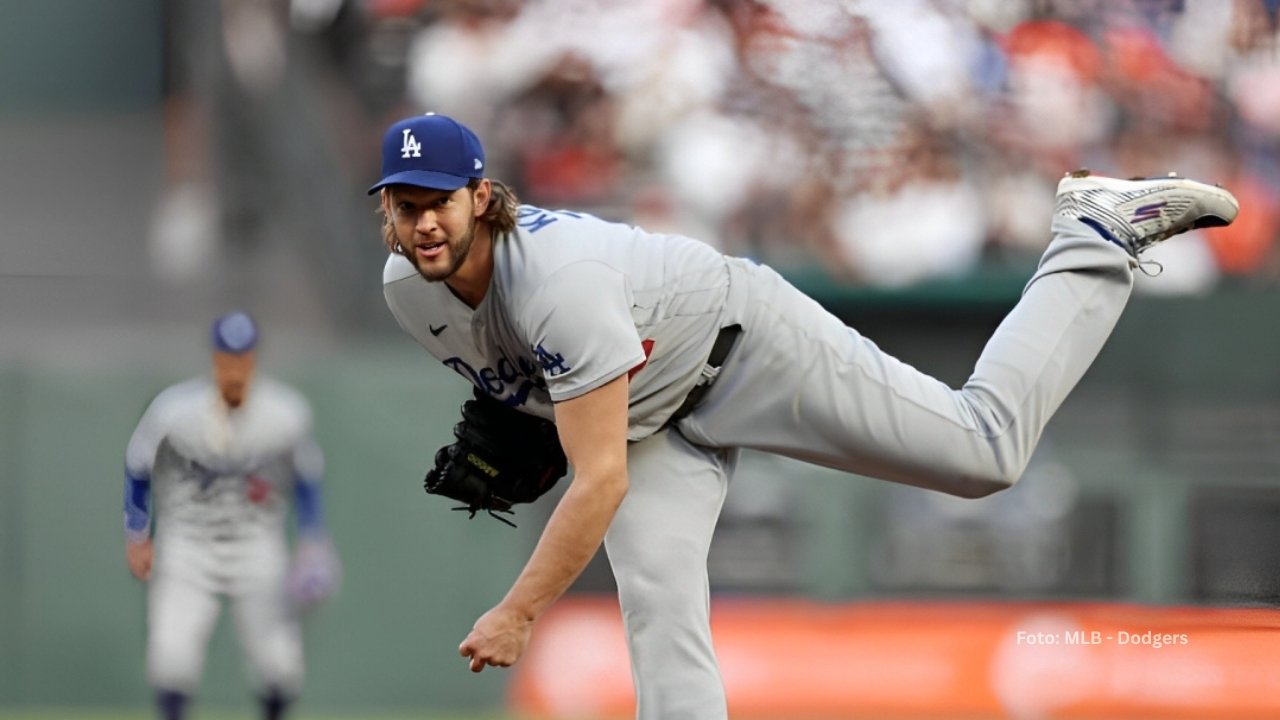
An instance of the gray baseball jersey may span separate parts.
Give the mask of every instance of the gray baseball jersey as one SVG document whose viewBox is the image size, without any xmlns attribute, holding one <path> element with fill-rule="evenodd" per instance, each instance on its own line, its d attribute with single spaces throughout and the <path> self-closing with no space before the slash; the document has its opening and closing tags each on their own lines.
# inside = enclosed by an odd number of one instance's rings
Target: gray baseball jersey
<svg viewBox="0 0 1280 720">
<path fill-rule="evenodd" d="M 407 258 L 391 254 L 384 269 L 384 295 L 400 326 L 433 355 L 483 390 L 509 405 L 550 420 L 552 402 L 579 396 L 626 372 L 631 372 L 629 438 L 636 441 L 653 433 L 666 422 L 696 382 L 717 333 L 728 294 L 729 274 L 724 256 L 704 243 L 680 236 L 652 234 L 635 227 L 603 221 L 589 215 L 521 206 L 516 231 L 494 243 L 494 269 L 488 294 L 474 311 L 453 295 L 444 283 L 424 281 Z"/>
<path fill-rule="evenodd" d="M 296 691 L 303 680 L 301 638 L 285 589 L 289 563 L 285 527 L 295 476 L 318 478 L 323 474 L 323 456 L 310 436 L 311 412 L 306 400 L 294 390 L 259 373 L 240 408 L 228 410 L 210 376 L 193 379 L 161 391 L 146 410 L 127 446 L 126 465 L 131 474 L 150 477 L 155 501 L 155 555 L 148 601 L 148 663 L 151 682 L 155 687 L 192 692 L 198 685 L 206 643 L 217 619 L 220 596 L 232 597 L 239 639 L 260 684 Z"/>
</svg>

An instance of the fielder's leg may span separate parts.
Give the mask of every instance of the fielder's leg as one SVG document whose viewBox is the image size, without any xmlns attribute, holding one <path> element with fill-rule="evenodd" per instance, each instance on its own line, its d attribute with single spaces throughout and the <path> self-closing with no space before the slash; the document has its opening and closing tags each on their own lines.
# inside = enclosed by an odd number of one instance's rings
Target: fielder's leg
<svg viewBox="0 0 1280 720">
<path fill-rule="evenodd" d="M 148 593 L 148 624 L 147 659 L 149 684 L 157 690 L 157 702 L 164 717 L 180 717 L 188 699 L 198 690 L 208 642 L 220 611 L 220 603 L 217 595 L 203 588 L 160 571 L 153 576 Z"/>
<path fill-rule="evenodd" d="M 233 611 L 238 637 L 248 662 L 248 676 L 256 694 L 263 702 L 264 713 L 279 717 L 290 702 L 299 696 L 304 682 L 304 659 L 301 630 L 296 616 L 288 600 L 282 566 L 278 573 L 269 573 L 254 581 L 246 581 L 238 590 L 234 600 Z"/>
<path fill-rule="evenodd" d="M 605 537 L 605 546 L 617 584 L 627 634 L 639 720 L 714 720 L 727 718 L 726 700 L 710 634 L 709 590 L 706 563 L 713 531 L 722 506 L 737 453 L 696 447 L 669 428 L 630 446 L 628 454 L 629 489 Z"/>
</svg>

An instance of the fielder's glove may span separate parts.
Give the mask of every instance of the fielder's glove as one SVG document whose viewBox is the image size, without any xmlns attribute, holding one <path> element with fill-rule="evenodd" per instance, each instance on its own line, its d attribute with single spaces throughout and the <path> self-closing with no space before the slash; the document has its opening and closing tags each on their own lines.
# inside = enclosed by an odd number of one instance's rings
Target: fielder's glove
<svg viewBox="0 0 1280 720">
<path fill-rule="evenodd" d="M 442 495 L 463 503 L 454 510 L 468 511 L 473 518 L 478 511 L 485 511 L 495 518 L 514 527 L 513 523 L 495 513 L 513 514 L 512 505 L 532 502 L 550 490 L 567 471 L 567 463 L 553 423 L 515 410 L 482 393 L 477 388 L 473 398 L 462 405 L 463 420 L 454 427 L 455 443 L 441 448 L 435 456 L 435 467 L 426 474 L 424 486 L 427 493 Z"/>
<path fill-rule="evenodd" d="M 329 539 L 325 537 L 316 539 L 299 539 L 287 580 L 287 590 L 296 607 L 307 613 L 335 593 L 341 581 L 341 563 Z"/>
</svg>

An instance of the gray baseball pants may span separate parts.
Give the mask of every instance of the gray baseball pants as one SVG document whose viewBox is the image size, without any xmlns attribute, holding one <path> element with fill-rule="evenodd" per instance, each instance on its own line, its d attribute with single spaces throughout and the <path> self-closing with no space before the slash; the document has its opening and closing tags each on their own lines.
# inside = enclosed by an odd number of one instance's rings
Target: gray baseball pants
<svg viewBox="0 0 1280 720">
<path fill-rule="evenodd" d="M 246 675 L 258 695 L 274 689 L 292 698 L 300 692 L 305 675 L 300 623 L 286 594 L 287 552 L 280 542 L 247 543 L 231 548 L 216 547 L 207 543 L 194 544 L 182 538 L 161 538 L 158 534 L 155 567 L 148 591 L 148 629 L 147 650 L 149 683 L 155 688 L 195 695 L 200 686 L 208 644 L 225 602 L 230 604 L 237 636 L 246 662 Z"/>
<path fill-rule="evenodd" d="M 604 542 L 618 587 L 641 720 L 713 720 L 727 717 L 726 700 L 711 640 L 707 554 L 739 448 L 751 448 L 867 476 L 976 499 L 1011 485 L 1023 474 L 1047 422 L 1092 363 L 1121 315 L 1133 287 L 1132 258 L 1077 220 L 1055 216 L 1052 241 L 1021 298 L 991 337 L 964 386 L 955 390 L 888 355 L 766 267 L 743 260 L 731 260 L 731 290 L 722 325 L 741 324 L 743 332 L 710 392 L 689 417 L 629 447 L 629 489 Z"/>
</svg>

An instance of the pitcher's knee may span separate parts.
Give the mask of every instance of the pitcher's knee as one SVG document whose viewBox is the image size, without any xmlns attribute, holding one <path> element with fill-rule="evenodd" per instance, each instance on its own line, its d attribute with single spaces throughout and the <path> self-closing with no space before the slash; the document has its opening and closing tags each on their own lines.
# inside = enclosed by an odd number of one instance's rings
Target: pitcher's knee
<svg viewBox="0 0 1280 720">
<path fill-rule="evenodd" d="M 995 466 L 984 468 L 978 472 L 965 473 L 952 487 L 946 489 L 947 493 L 966 499 L 980 499 L 991 495 L 1014 486 L 1024 473 L 1026 463 L 1021 463 L 1015 466 Z"/>
<path fill-rule="evenodd" d="M 620 582 L 619 587 L 619 599 L 622 611 L 630 624 L 633 620 L 642 626 L 667 626 L 668 631 L 679 633 L 683 626 L 697 626 L 708 622 L 707 600 L 705 594 L 690 591 L 684 588 L 661 588 L 654 586 L 649 591 L 630 591 Z"/>
<path fill-rule="evenodd" d="M 1011 487 L 1016 482 L 1016 478 L 1010 479 L 1002 477 L 998 478 L 983 478 L 979 479 L 971 478 L 960 485 L 954 495 L 966 499 L 981 499 Z"/>
</svg>

